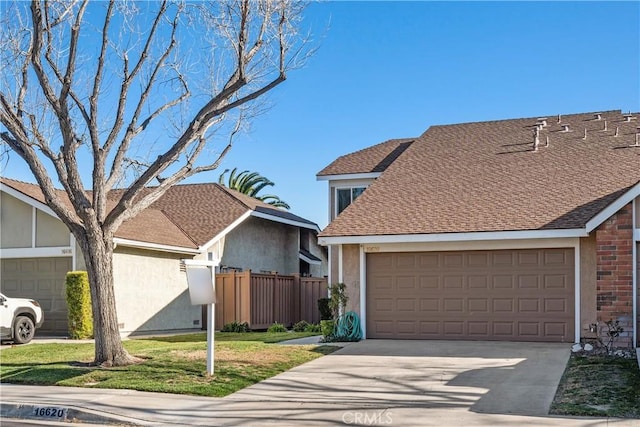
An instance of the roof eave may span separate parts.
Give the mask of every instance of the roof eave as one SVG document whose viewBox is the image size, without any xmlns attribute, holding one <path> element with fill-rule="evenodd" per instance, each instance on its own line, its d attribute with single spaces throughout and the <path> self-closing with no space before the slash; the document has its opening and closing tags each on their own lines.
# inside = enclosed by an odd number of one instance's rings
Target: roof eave
<svg viewBox="0 0 640 427">
<path fill-rule="evenodd" d="M 259 212 L 254 210 L 255 211 L 251 211 L 251 216 L 268 220 L 298 227 L 303 228 L 310 229 L 319 232 L 320 230 L 317 224 L 313 223 L 309 223 L 301 222 L 268 214 L 263 212 Z"/>
<path fill-rule="evenodd" d="M 320 265 L 322 264 L 321 260 L 312 259 L 301 253 L 299 253 L 299 259 L 300 259 L 312 265 Z"/>
<path fill-rule="evenodd" d="M 196 255 L 201 253 L 201 250 L 197 248 L 191 248 L 176 246 L 153 243 L 121 238 L 115 238 L 113 239 L 115 246 L 121 246 L 145 249 L 150 250 L 173 253 L 185 254 L 189 254 Z"/>
<path fill-rule="evenodd" d="M 318 240 L 320 245 L 361 244 L 404 243 L 456 242 L 475 241 L 512 240 L 565 238 L 588 237 L 588 232 L 584 229 L 578 229 L 542 230 L 529 230 L 507 231 L 451 233 L 419 234 L 375 235 L 345 236 L 320 236 Z"/>
<path fill-rule="evenodd" d="M 589 233 L 597 228 L 605 221 L 627 204 L 632 202 L 635 198 L 640 197 L 640 181 L 602 210 L 590 220 L 586 224 L 585 229 Z"/>
<path fill-rule="evenodd" d="M 364 179 L 376 179 L 383 173 L 379 172 L 367 172 L 365 173 L 356 173 L 348 174 L 350 173 L 342 174 L 320 175 L 316 176 L 317 181 L 345 180 Z"/>
</svg>

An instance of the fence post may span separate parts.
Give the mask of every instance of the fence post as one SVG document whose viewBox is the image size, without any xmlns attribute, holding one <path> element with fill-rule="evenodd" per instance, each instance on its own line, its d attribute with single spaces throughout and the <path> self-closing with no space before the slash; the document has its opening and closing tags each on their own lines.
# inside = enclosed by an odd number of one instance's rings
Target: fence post
<svg viewBox="0 0 640 427">
<path fill-rule="evenodd" d="M 291 295 L 291 299 L 289 303 L 290 310 L 292 323 L 294 324 L 302 320 L 302 299 L 303 291 L 301 288 L 301 281 L 299 272 L 292 274 L 293 278 L 293 287 Z"/>
</svg>

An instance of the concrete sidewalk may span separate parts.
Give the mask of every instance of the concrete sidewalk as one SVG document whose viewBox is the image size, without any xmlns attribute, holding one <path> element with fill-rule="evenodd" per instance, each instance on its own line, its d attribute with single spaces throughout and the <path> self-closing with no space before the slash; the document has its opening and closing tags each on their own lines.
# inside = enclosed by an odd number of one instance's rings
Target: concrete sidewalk
<svg viewBox="0 0 640 427">
<path fill-rule="evenodd" d="M 569 354 L 568 345 L 505 343 L 365 340 L 348 346 L 332 354 L 312 361 L 223 398 L 213 398 L 106 389 L 30 386 L 3 384 L 0 390 L 2 420 L 33 417 L 36 408 L 49 407 L 65 409 L 67 419 L 90 423 L 124 425 L 174 425 L 239 426 L 276 425 L 280 426 L 323 425 L 452 426 L 603 426 L 640 427 L 640 420 L 619 420 L 555 417 L 547 416 L 548 408 Z"/>
<path fill-rule="evenodd" d="M 474 413 L 465 409 L 437 408 L 403 404 L 398 406 L 348 402 L 281 401 L 245 401 L 226 398 L 222 399 L 121 390 L 25 386 L 3 384 L 1 417 L 5 420 L 13 418 L 25 418 L 24 413 L 32 414 L 35 407 L 52 407 L 67 408 L 74 422 L 93 424 L 156 426 L 170 425 L 175 426 L 246 426 L 269 425 L 286 426 L 365 425 L 414 426 L 542 426 L 592 427 L 601 426 L 639 427 L 640 420 L 612 420 L 588 418 L 542 417 Z"/>
</svg>

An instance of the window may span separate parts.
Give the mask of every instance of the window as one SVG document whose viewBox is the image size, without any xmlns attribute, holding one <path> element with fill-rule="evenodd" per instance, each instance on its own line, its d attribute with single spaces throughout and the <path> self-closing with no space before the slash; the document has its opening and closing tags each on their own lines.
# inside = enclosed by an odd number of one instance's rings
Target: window
<svg viewBox="0 0 640 427">
<path fill-rule="evenodd" d="M 365 191 L 365 187 L 355 187 L 351 188 L 341 188 L 337 189 L 337 205 L 337 215 L 341 213 L 348 206 L 359 196 Z"/>
</svg>

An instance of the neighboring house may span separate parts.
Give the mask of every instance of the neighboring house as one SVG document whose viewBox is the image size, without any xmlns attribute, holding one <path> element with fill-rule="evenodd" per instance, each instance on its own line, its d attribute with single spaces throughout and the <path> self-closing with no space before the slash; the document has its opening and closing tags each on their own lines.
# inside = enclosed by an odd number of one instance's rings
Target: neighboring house
<svg viewBox="0 0 640 427">
<path fill-rule="evenodd" d="M 640 121 L 637 114 L 610 112 L 433 126 L 418 138 L 390 141 L 340 157 L 317 174 L 319 180 L 327 180 L 330 188 L 330 224 L 320 234 L 320 243 L 329 246 L 329 282 L 345 282 L 350 296 L 348 308 L 360 314 L 366 338 L 496 340 L 577 342 L 582 338 L 594 338 L 596 333 L 606 337 L 605 321 L 618 320 L 624 329 L 616 345 L 638 345 L 638 298 L 640 254 Z"/>
<path fill-rule="evenodd" d="M 160 199 L 133 219 L 123 224 L 115 234 L 114 282 L 120 330 L 124 336 L 132 333 L 202 328 L 202 313 L 200 305 L 191 307 L 183 259 L 221 259 L 221 268 L 322 276 L 326 274 L 326 250 L 317 245 L 318 226 L 312 222 L 216 184 L 175 185 Z M 40 334 L 67 334 L 67 310 L 64 287 L 65 275 L 69 270 L 83 270 L 84 259 L 69 230 L 44 203 L 44 196 L 37 185 L 2 178 L 0 182 L 1 234 L 1 285 L 3 293 L 9 296 L 35 298 L 41 303 L 45 312 L 45 321 Z M 108 197 L 115 198 L 121 193 L 114 190 Z"/>
</svg>

